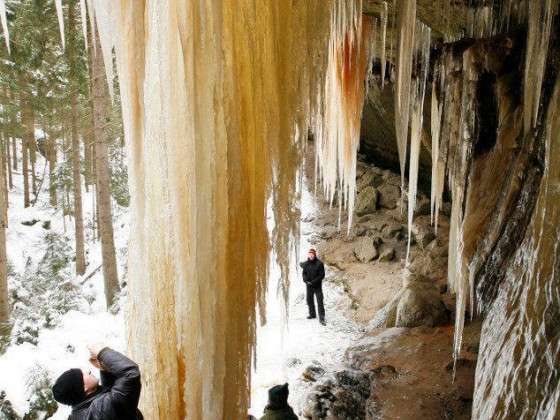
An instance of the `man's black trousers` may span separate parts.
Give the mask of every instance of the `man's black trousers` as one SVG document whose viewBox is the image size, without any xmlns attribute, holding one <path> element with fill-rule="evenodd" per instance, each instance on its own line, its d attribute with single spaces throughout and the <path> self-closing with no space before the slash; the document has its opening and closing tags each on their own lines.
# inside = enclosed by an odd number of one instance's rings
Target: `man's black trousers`
<svg viewBox="0 0 560 420">
<path fill-rule="evenodd" d="M 316 317 L 316 313 L 314 301 L 314 297 L 316 297 L 319 316 L 320 321 L 325 319 L 325 313 L 323 301 L 323 293 L 321 287 L 317 288 L 313 288 L 313 287 L 307 284 L 307 303 L 309 310 L 309 315 L 312 317 Z"/>
</svg>

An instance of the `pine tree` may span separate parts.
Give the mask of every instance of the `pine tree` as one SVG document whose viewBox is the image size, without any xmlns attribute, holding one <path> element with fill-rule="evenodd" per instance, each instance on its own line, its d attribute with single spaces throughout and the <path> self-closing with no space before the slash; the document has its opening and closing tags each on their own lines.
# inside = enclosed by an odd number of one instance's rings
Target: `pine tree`
<svg viewBox="0 0 560 420">
<path fill-rule="evenodd" d="M 107 306 L 111 306 L 119 289 L 118 277 L 113 234 L 113 229 L 111 205 L 110 177 L 108 151 L 108 140 L 106 128 L 109 117 L 107 107 L 109 100 L 108 88 L 104 66 L 103 56 L 100 51 L 94 54 L 90 48 L 92 67 L 91 89 L 93 98 L 93 120 L 95 143 L 96 194 L 98 214 L 98 227 L 100 235 L 102 248 L 103 268 Z M 99 39 L 96 40 L 99 46 Z M 97 30 L 95 36 L 98 37 Z"/>
<path fill-rule="evenodd" d="M 2 186 L 0 189 L 0 335 L 4 334 L 7 330 L 5 327 L 9 320 L 10 316 L 9 299 L 8 293 L 7 272 L 6 231 L 7 225 L 7 191 L 5 187 L 5 174 L 4 170 L 0 170 L 0 185 Z M 6 163 L 10 163 L 4 161 L 4 156 L 3 149 L 0 158 L 3 169 Z"/>
<path fill-rule="evenodd" d="M 76 50 L 77 46 L 76 37 L 76 21 L 75 17 L 76 1 L 72 0 L 68 4 L 68 25 L 67 38 L 68 42 L 67 55 L 69 66 L 70 84 L 69 82 L 71 111 L 70 115 L 71 135 L 72 166 L 74 205 L 76 263 L 76 272 L 79 276 L 84 274 L 86 265 L 85 258 L 83 213 L 81 183 L 80 162 L 80 144 L 78 122 L 78 85 L 77 76 L 78 68 Z"/>
</svg>

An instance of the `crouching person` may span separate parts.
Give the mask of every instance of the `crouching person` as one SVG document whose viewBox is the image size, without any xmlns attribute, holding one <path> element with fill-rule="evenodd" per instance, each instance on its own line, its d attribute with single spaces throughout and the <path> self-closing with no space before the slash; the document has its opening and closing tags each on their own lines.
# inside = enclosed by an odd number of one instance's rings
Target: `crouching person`
<svg viewBox="0 0 560 420">
<path fill-rule="evenodd" d="M 264 414 L 259 420 L 298 420 L 298 418 L 288 403 L 289 390 L 288 389 L 288 382 L 283 385 L 277 385 L 268 390 L 269 398 L 267 406 L 265 407 Z"/>
<path fill-rule="evenodd" d="M 89 347 L 90 353 L 90 362 L 100 370 L 101 383 L 91 373 L 78 369 L 71 369 L 63 373 L 56 381 L 52 389 L 55 400 L 59 403 L 72 406 L 72 410 L 69 420 L 142 420 L 143 416 L 138 409 L 138 405 L 141 389 L 140 371 L 138 365 L 120 353 L 107 347 L 103 348 Z"/>
</svg>

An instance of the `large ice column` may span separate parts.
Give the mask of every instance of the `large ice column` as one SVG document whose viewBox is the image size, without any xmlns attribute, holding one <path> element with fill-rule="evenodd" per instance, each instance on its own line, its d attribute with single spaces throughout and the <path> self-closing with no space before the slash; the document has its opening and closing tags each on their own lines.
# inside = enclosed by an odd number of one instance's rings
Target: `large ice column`
<svg viewBox="0 0 560 420">
<path fill-rule="evenodd" d="M 312 118 L 325 154 L 319 163 L 329 192 L 338 187 L 351 210 L 355 172 L 355 161 L 367 61 L 362 36 L 368 29 L 361 21 L 361 2 L 311 0 L 303 2 L 255 2 L 251 0 L 226 0 L 210 2 L 167 0 L 112 1 L 94 0 L 94 15 L 99 25 L 103 54 L 115 48 L 129 158 L 132 217 L 129 253 L 129 280 L 128 334 L 130 353 L 142 366 L 144 388 L 141 405 L 146 418 L 179 419 L 241 419 L 247 416 L 250 359 L 255 342 L 255 307 L 264 304 L 269 247 L 266 219 L 267 201 L 271 199 L 276 225 L 272 237 L 286 283 L 287 255 L 299 227 L 297 180 L 303 148 Z M 326 112 L 332 117 L 317 123 Z"/>
</svg>

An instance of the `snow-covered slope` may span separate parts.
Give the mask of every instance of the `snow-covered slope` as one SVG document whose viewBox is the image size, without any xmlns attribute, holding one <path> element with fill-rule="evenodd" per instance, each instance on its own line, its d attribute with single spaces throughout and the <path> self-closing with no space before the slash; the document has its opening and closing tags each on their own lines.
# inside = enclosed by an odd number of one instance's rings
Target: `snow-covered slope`
<svg viewBox="0 0 560 420">
<path fill-rule="evenodd" d="M 5 353 L 0 356 L 0 391 L 6 391 L 6 399 L 10 401 L 18 414 L 23 416 L 29 409 L 33 383 L 39 371 L 46 371 L 51 381 L 66 369 L 75 367 L 92 368 L 88 363 L 87 343 L 104 343 L 120 350 L 125 350 L 123 310 L 119 310 L 116 314 L 106 311 L 101 266 L 101 244 L 93 237 L 92 216 L 94 194 L 91 189 L 83 194 L 87 268 L 84 276 L 74 276 L 73 247 L 74 249 L 73 219 L 68 216 L 64 219 L 61 210 L 52 208 L 49 203 L 47 174 L 37 201 L 33 207 L 23 208 L 23 187 L 20 161 L 18 171 L 14 173 L 14 188 L 9 193 L 9 200 L 7 240 L 8 259 L 10 267 L 9 284 L 11 296 L 17 296 L 18 312 L 13 314 L 25 314 L 25 324 L 16 317 L 14 330 L 23 331 L 19 339 L 12 334 L 12 340 Z M 71 310 L 47 321 L 49 327 L 44 326 L 45 320 L 41 312 L 44 308 L 21 307 L 28 301 L 43 302 L 27 295 L 30 291 L 25 282 L 35 282 L 35 274 L 48 248 L 47 234 L 67 245 L 68 265 L 60 271 L 61 284 L 52 286 L 72 290 L 75 298 L 70 304 Z M 126 275 L 126 250 L 128 234 L 127 209 L 115 205 L 113 209 L 116 247 L 121 283 Z M 53 419 L 66 419 L 69 411 L 66 407 L 60 407 Z M 37 168 L 42 171 L 44 161 L 41 155 L 37 154 Z M 120 307 L 125 299 L 123 295 L 120 300 Z"/>
</svg>

